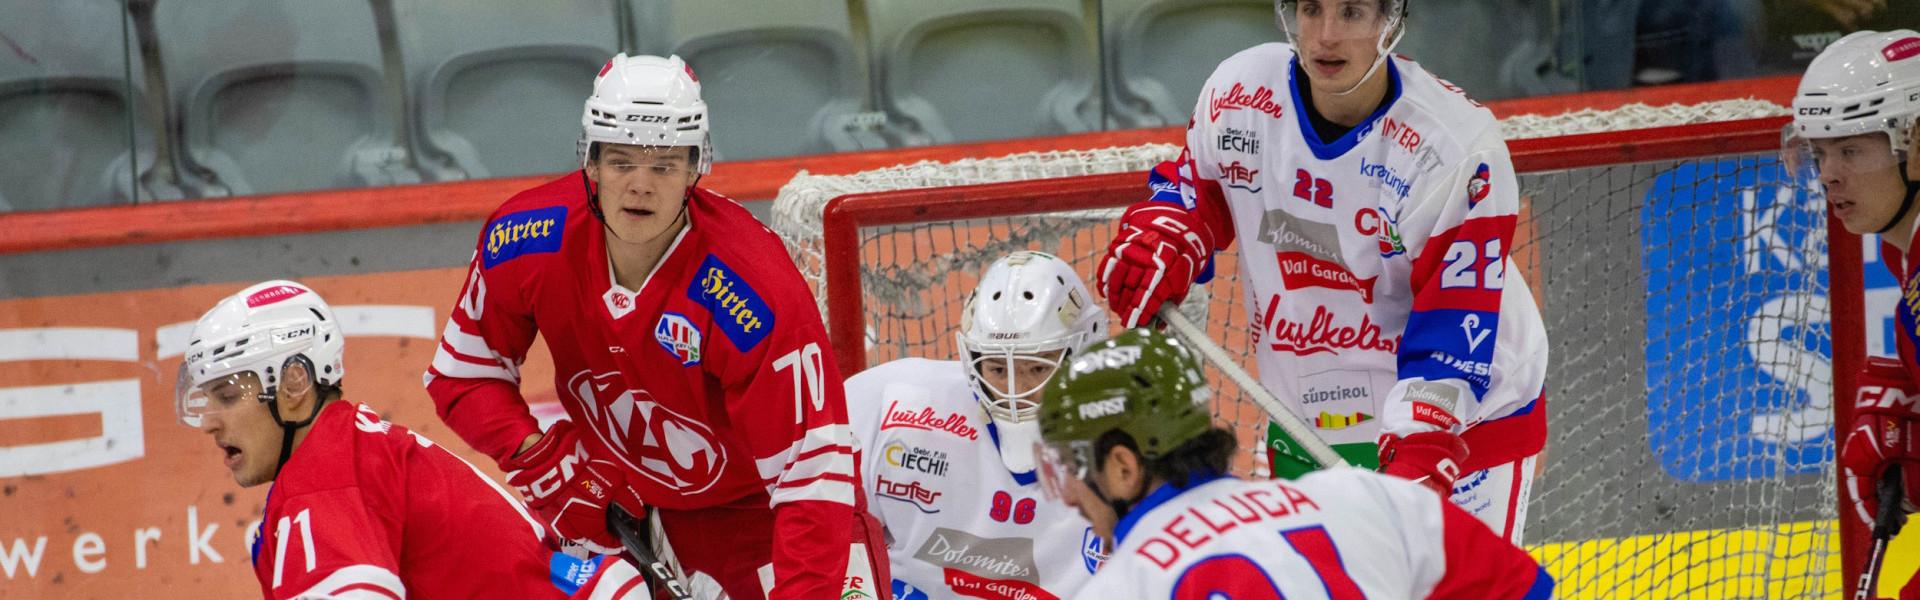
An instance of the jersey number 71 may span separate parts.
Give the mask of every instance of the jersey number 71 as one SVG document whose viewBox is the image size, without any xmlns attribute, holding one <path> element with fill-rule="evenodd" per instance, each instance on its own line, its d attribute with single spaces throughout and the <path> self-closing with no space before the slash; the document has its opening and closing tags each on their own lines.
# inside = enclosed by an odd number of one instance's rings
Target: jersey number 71
<svg viewBox="0 0 1920 600">
<path fill-rule="evenodd" d="M 1265 570 L 1251 559 L 1239 554 L 1223 554 L 1202 559 L 1187 568 L 1178 581 L 1171 596 L 1171 600 L 1210 600 L 1218 597 L 1233 600 L 1284 600 L 1285 596 Z M 1344 568 L 1336 547 L 1324 527 L 1317 525 L 1279 532 L 1291 548 L 1303 558 L 1319 578 L 1329 600 L 1364 600 L 1365 596 Z"/>
</svg>

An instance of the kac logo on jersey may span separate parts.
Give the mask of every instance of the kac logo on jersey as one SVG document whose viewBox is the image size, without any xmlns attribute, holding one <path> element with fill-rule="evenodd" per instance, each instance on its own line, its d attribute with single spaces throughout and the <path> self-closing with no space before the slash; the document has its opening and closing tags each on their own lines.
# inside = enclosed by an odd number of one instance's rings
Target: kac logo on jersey
<svg viewBox="0 0 1920 600">
<path fill-rule="evenodd" d="M 669 489 L 688 494 L 703 492 L 716 483 L 724 471 L 727 461 L 726 448 L 705 422 L 684 416 L 655 401 L 649 391 L 629 389 L 620 372 L 598 373 L 582 370 L 570 379 L 565 391 L 574 395 L 586 412 L 584 426 L 600 438 L 622 464 Z"/>
<path fill-rule="evenodd" d="M 683 366 L 691 366 L 699 364 L 701 359 L 702 334 L 687 318 L 680 314 L 668 312 L 663 314 L 656 326 L 655 334 L 657 342 L 668 352 L 681 360 Z"/>
<path fill-rule="evenodd" d="M 483 263 L 486 268 L 491 268 L 514 258 L 528 254 L 556 252 L 560 249 L 563 238 L 562 234 L 567 214 L 566 206 L 557 206 L 512 213 L 492 221 L 486 228 L 486 239 Z"/>
<path fill-rule="evenodd" d="M 1467 189 L 1470 208 L 1476 206 L 1479 202 L 1487 197 L 1490 191 L 1490 170 L 1487 164 L 1481 163 L 1468 183 Z"/>
<path fill-rule="evenodd" d="M 776 316 L 754 289 L 715 256 L 709 254 L 699 268 L 687 291 L 689 298 L 706 306 L 713 316 L 713 321 L 740 352 L 748 352 L 772 331 Z"/>
</svg>

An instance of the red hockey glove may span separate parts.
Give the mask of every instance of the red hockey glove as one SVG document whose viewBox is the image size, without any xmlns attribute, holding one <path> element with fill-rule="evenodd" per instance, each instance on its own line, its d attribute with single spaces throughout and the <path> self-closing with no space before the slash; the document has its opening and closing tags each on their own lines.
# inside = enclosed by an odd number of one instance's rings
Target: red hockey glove
<svg viewBox="0 0 1920 600">
<path fill-rule="evenodd" d="M 1904 494 L 1903 513 L 1913 513 L 1916 509 L 1914 502 L 1920 498 L 1920 442 L 1913 438 L 1914 422 L 1920 419 L 1915 403 L 1917 387 L 1900 361 L 1882 357 L 1869 357 L 1859 376 L 1854 414 L 1845 435 L 1838 463 L 1845 470 L 1848 491 L 1857 517 L 1870 526 L 1880 507 L 1875 488 L 1887 468 L 1901 467 Z"/>
<path fill-rule="evenodd" d="M 1121 216 L 1118 232 L 1099 268 L 1097 282 L 1111 309 L 1122 318 L 1122 327 L 1137 327 L 1149 320 L 1164 302 L 1178 302 L 1184 299 L 1211 250 L 1201 224 L 1192 214 L 1173 204 L 1155 201 L 1134 204 Z"/>
<path fill-rule="evenodd" d="M 1460 477 L 1459 466 L 1469 454 L 1469 449 L 1459 436 L 1445 431 L 1433 431 L 1413 434 L 1404 437 L 1388 434 L 1382 434 L 1378 440 L 1380 472 L 1412 480 L 1434 490 L 1443 497 L 1451 497 L 1453 484 Z"/>
<path fill-rule="evenodd" d="M 621 552 L 623 546 L 617 537 L 606 529 L 608 502 L 618 502 L 630 512 L 637 514 L 645 507 L 636 492 L 626 485 L 619 466 L 607 461 L 591 459 L 570 421 L 557 421 L 532 447 L 499 465 L 507 472 L 508 483 L 527 498 L 529 507 L 539 519 L 549 524 L 558 537 L 580 545 L 595 553 L 614 554 Z"/>
</svg>

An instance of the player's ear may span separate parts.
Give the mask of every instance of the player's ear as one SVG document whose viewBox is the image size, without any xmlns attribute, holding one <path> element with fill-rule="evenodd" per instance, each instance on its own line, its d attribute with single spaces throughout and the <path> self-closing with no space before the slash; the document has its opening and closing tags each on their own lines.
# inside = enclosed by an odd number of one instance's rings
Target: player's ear
<svg viewBox="0 0 1920 600">
<path fill-rule="evenodd" d="M 1110 448 L 1104 460 L 1100 475 L 1107 490 L 1112 492 L 1140 490 L 1145 477 L 1142 463 L 1138 454 L 1123 445 L 1116 445 Z M 1117 494 L 1111 493 L 1107 497 L 1119 499 Z"/>
<path fill-rule="evenodd" d="M 1908 148 L 1906 148 L 1905 177 L 1907 181 L 1920 181 L 1920 118 L 1915 118 L 1908 130 Z"/>
<path fill-rule="evenodd" d="M 305 360 L 289 360 L 283 368 L 277 393 L 282 418 L 291 421 L 305 420 L 317 404 L 318 394 L 309 365 Z"/>
</svg>

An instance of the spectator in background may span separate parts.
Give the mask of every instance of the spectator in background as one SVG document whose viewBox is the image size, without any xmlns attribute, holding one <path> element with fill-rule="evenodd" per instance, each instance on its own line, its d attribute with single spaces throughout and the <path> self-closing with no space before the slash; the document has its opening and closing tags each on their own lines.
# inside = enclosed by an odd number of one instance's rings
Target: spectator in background
<svg viewBox="0 0 1920 600">
<path fill-rule="evenodd" d="M 1800 72 L 1827 46 L 1847 34 L 1864 30 L 1883 31 L 1920 28 L 1920 3 L 1913 0 L 1758 0 L 1763 6 L 1765 33 L 1758 53 L 1763 72 L 1773 73 Z"/>
</svg>

